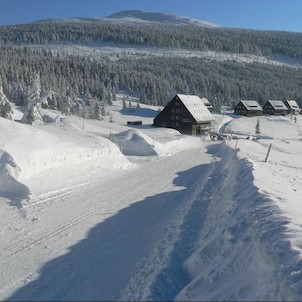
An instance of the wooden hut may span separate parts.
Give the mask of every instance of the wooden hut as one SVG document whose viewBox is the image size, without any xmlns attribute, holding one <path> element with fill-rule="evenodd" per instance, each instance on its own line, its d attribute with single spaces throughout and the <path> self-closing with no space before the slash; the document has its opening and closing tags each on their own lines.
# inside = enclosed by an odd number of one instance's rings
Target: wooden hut
<svg viewBox="0 0 302 302">
<path fill-rule="evenodd" d="M 281 101 L 277 100 L 269 100 L 264 104 L 263 108 L 263 112 L 264 114 L 275 115 L 287 115 L 288 111 L 288 109 L 286 105 Z"/>
<path fill-rule="evenodd" d="M 213 110 L 213 106 L 207 98 L 202 97 L 201 99 L 204 104 L 211 113 Z"/>
<path fill-rule="evenodd" d="M 300 108 L 295 100 L 287 100 L 285 101 L 285 105 L 286 105 L 288 109 L 288 113 L 290 113 L 296 115 L 300 113 L 301 112 L 301 108 Z"/>
<path fill-rule="evenodd" d="M 251 100 L 241 100 L 236 106 L 234 110 L 234 113 L 238 115 L 249 116 L 258 116 L 262 114 L 262 108 L 257 101 Z"/>
<path fill-rule="evenodd" d="M 194 95 L 190 95 L 176 94 L 168 103 L 160 113 L 155 117 L 153 126 L 162 127 L 172 128 L 177 130 L 184 134 L 197 135 L 201 133 L 202 131 L 209 130 L 211 126 L 211 123 L 214 119 L 212 115 L 203 102 L 199 97 Z"/>
</svg>

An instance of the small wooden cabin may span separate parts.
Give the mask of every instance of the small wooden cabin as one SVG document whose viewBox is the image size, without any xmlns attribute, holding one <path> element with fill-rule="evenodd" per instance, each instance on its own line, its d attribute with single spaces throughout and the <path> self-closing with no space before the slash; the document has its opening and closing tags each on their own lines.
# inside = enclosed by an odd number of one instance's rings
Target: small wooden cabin
<svg viewBox="0 0 302 302">
<path fill-rule="evenodd" d="M 257 101 L 251 100 L 241 100 L 236 106 L 234 110 L 234 113 L 238 115 L 249 116 L 257 116 L 261 115 L 263 110 L 262 108 Z"/>
<path fill-rule="evenodd" d="M 155 117 L 153 126 L 161 127 L 172 128 L 177 130 L 184 134 L 197 135 L 201 133 L 202 131 L 209 130 L 211 126 L 211 123 L 214 119 L 212 115 L 203 102 L 199 97 L 194 95 L 190 95 L 176 94 L 168 103 L 160 113 Z"/>
<path fill-rule="evenodd" d="M 202 97 L 201 99 L 204 104 L 211 113 L 213 110 L 213 106 L 209 101 L 207 98 Z"/>
<path fill-rule="evenodd" d="M 288 111 L 288 109 L 285 104 L 281 101 L 277 100 L 269 100 L 264 104 L 263 108 L 263 112 L 264 114 L 275 115 L 287 115 Z"/>
<path fill-rule="evenodd" d="M 295 115 L 299 114 L 301 111 L 301 107 L 300 109 L 296 101 L 294 100 L 286 100 L 285 102 L 285 106 L 286 105 L 288 109 L 288 113 L 291 113 Z"/>
</svg>

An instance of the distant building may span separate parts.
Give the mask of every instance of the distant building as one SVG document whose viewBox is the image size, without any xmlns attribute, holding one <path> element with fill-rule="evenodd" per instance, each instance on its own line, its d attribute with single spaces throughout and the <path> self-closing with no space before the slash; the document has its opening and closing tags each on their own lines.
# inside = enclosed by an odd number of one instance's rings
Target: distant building
<svg viewBox="0 0 302 302">
<path fill-rule="evenodd" d="M 161 127 L 172 128 L 177 130 L 184 134 L 197 135 L 201 133 L 202 131 L 209 130 L 211 126 L 211 123 L 214 119 L 212 115 L 203 102 L 198 96 L 192 95 L 188 95 L 176 94 L 168 103 L 160 113 L 155 117 L 153 126 Z"/>
<path fill-rule="evenodd" d="M 277 115 L 287 115 L 288 111 L 288 109 L 286 105 L 281 101 L 277 100 L 269 100 L 264 104 L 263 108 L 263 112 L 264 114 Z"/>
<path fill-rule="evenodd" d="M 285 106 L 286 105 L 288 109 L 288 113 L 292 113 L 297 115 L 298 114 L 301 112 L 301 107 L 300 109 L 296 101 L 294 100 L 286 100 L 285 102 Z"/>
<path fill-rule="evenodd" d="M 236 106 L 234 110 L 234 113 L 238 115 L 249 116 L 257 116 L 261 115 L 263 110 L 262 108 L 257 101 L 251 100 L 241 100 Z"/>
<path fill-rule="evenodd" d="M 209 101 L 207 98 L 202 97 L 201 99 L 204 104 L 211 113 L 213 110 L 213 106 Z"/>
</svg>

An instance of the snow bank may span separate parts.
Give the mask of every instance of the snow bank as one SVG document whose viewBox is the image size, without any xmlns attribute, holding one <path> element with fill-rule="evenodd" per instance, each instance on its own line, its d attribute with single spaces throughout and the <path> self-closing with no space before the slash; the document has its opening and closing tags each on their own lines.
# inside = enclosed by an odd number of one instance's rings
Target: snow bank
<svg viewBox="0 0 302 302">
<path fill-rule="evenodd" d="M 98 167 L 99 169 L 108 168 L 120 168 L 129 165 L 129 161 L 121 153 L 115 144 L 104 138 L 88 134 L 67 122 L 63 123 L 27 125 L 2 119 L 0 119 L 1 134 L 1 138 L 4 142 L 0 147 L 2 151 L 2 176 L 1 184 L 3 187 L 8 178 L 7 173 L 8 165 L 14 168 L 18 173 L 10 173 L 10 178 L 12 177 L 21 182 L 25 182 L 31 177 L 49 169 L 65 169 L 68 167 L 74 167 L 80 164 L 87 163 L 87 169 L 91 165 Z"/>
<path fill-rule="evenodd" d="M 152 135 L 156 138 L 151 137 L 145 133 L 141 131 L 137 130 L 127 130 L 117 134 L 115 134 L 113 139 L 118 145 L 122 153 L 129 156 L 152 156 L 156 155 L 159 156 L 172 155 L 178 152 L 192 148 L 198 147 L 206 138 L 187 136 L 183 136 L 177 131 L 173 129 L 160 129 L 161 134 L 155 133 L 157 131 L 149 131 L 148 134 Z M 159 142 L 161 139 L 163 143 Z"/>
<path fill-rule="evenodd" d="M 18 177 L 20 170 L 16 164 L 11 156 L 6 152 L 0 149 L 0 195 L 8 199 L 13 203 L 18 206 L 20 200 L 27 198 L 29 194 L 29 191 L 26 186 L 23 185 L 16 180 Z"/>
<path fill-rule="evenodd" d="M 245 159 L 238 158 L 238 150 L 230 149 L 223 143 L 209 146 L 209 153 L 221 159 L 213 162 L 207 167 L 208 171 L 201 177 L 196 179 L 196 183 L 186 195 L 186 206 L 177 218 L 183 221 L 176 227 L 167 228 L 160 235 L 161 241 L 150 250 L 149 258 L 143 260 L 137 272 L 130 281 L 121 300 L 168 301 L 212 301 L 225 300 L 229 301 L 298 300 L 301 296 L 299 284 L 301 279 L 301 262 L 297 252 L 292 250 L 286 233 L 286 226 L 288 222 L 272 198 L 261 193 L 255 185 L 252 163 Z"/>
<path fill-rule="evenodd" d="M 152 139 L 143 133 L 139 131 L 135 130 L 128 130 L 114 135 L 114 140 L 116 141 L 120 148 L 122 153 L 126 155 L 147 156 L 157 155 L 158 154 L 155 149 L 154 142 Z"/>
</svg>

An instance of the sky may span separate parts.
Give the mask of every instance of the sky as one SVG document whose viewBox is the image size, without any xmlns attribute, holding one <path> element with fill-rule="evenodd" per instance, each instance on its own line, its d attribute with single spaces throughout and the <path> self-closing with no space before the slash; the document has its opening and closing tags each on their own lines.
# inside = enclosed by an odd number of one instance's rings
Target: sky
<svg viewBox="0 0 302 302">
<path fill-rule="evenodd" d="M 25 23 L 43 19 L 53 18 L 90 17 L 104 17 L 123 10 L 141 10 L 149 12 L 156 12 L 172 14 L 188 17 L 216 24 L 220 26 L 227 27 L 247 28 L 265 30 L 281 30 L 297 32 L 302 32 L 302 0 L 0 0 L 0 25 L 7 25 Z"/>
</svg>

